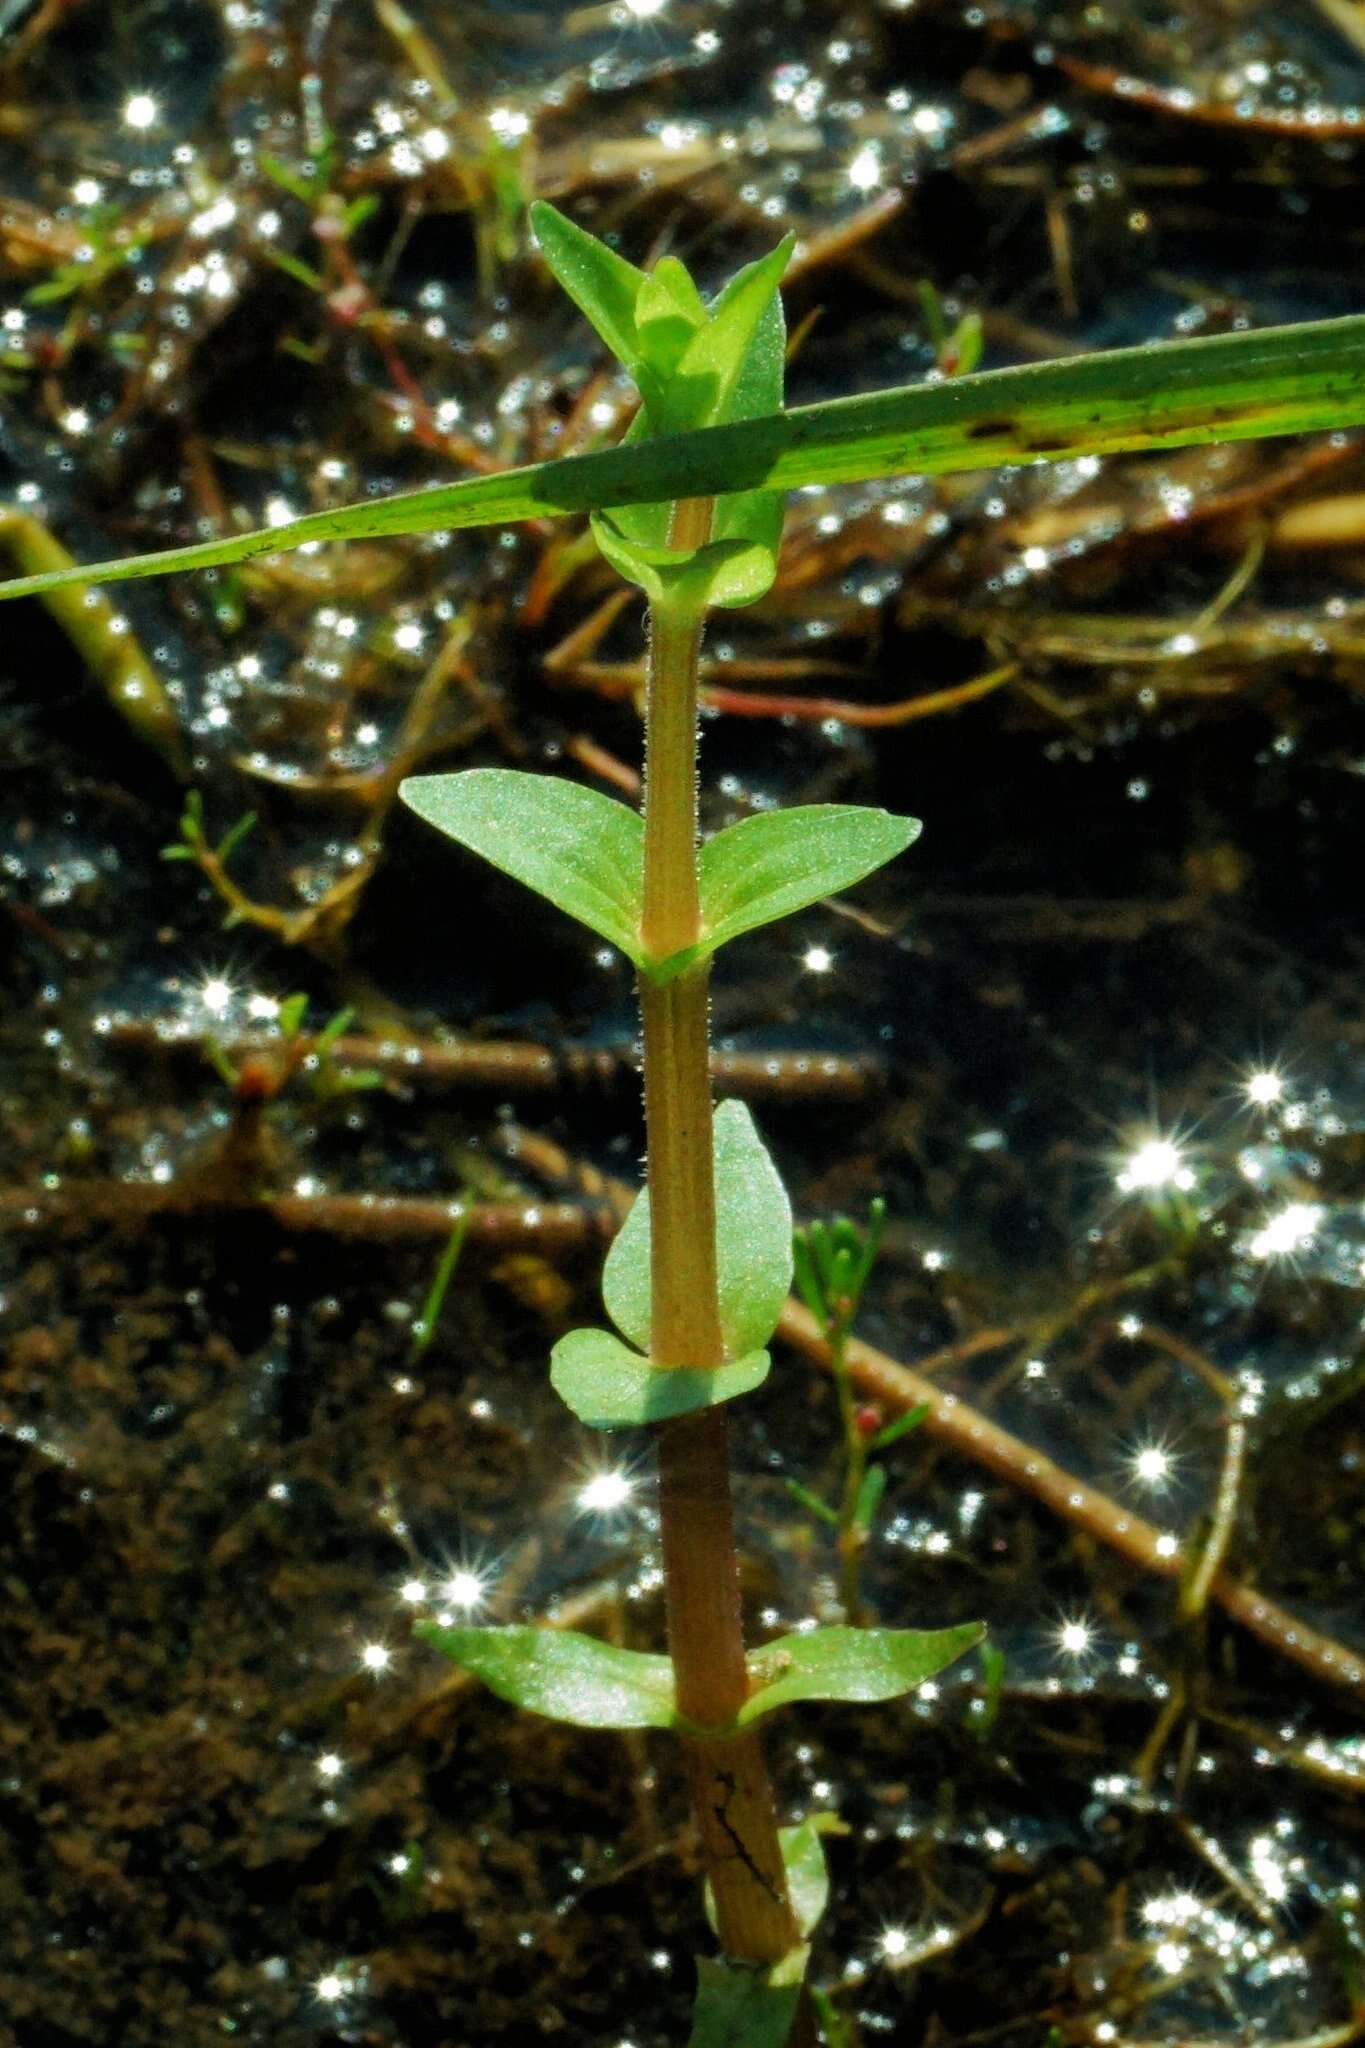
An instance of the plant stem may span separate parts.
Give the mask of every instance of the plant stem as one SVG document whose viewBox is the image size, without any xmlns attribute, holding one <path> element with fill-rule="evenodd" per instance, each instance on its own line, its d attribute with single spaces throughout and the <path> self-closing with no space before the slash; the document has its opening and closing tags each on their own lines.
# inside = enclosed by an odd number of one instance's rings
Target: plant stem
<svg viewBox="0 0 1365 2048">
<path fill-rule="evenodd" d="M 708 1016 L 709 968 L 703 963 L 661 988 L 641 978 L 651 1231 L 651 1354 L 661 1367 L 718 1365 L 723 1359 L 717 1288 Z M 658 1439 L 662 1541 L 669 1640 L 679 1710 L 689 1719 L 714 1726 L 731 1722 L 748 1695 L 724 1412 L 715 1409 L 660 1428 Z M 697 858 L 696 717 L 701 618 L 694 610 L 652 607 L 648 674 L 643 937 L 650 953 L 663 956 L 692 944 L 700 934 Z M 724 1952 L 737 1958 L 773 1962 L 799 1938 L 788 1900 L 772 1795 L 756 1734 L 729 1742 L 684 1743 L 691 1795 Z M 703 545 L 711 527 L 710 501 L 684 501 L 675 510 L 670 539 L 678 547 Z"/>
<path fill-rule="evenodd" d="M 840 1315 L 827 1331 L 845 1444 L 845 1469 L 838 1521 L 837 1549 L 840 1562 L 840 1601 L 848 1624 L 861 1627 L 866 1621 L 859 1584 L 865 1533 L 859 1529 L 857 1514 L 867 1462 L 867 1445 L 858 1424 L 856 1402 L 847 1365 L 846 1349 L 849 1332 L 848 1318 Z"/>
</svg>

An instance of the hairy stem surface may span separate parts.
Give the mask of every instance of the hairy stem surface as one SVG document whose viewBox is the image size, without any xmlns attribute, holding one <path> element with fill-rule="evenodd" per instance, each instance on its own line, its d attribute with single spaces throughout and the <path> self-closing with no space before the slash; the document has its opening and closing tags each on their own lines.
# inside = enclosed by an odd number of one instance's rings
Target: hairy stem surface
<svg viewBox="0 0 1365 2048">
<path fill-rule="evenodd" d="M 661 1367 L 718 1365 L 723 1359 L 717 1292 L 708 1027 L 709 967 L 703 964 L 661 988 L 641 979 L 651 1229 L 651 1353 Z M 748 1694 L 724 1411 L 714 1410 L 661 1427 L 658 1436 L 662 1538 L 669 1639 L 679 1710 L 690 1719 L 715 1726 L 732 1720 Z M 700 616 L 658 606 L 652 610 L 646 724 L 644 939 L 648 952 L 661 957 L 694 943 L 700 933 L 697 869 L 696 717 Z M 798 1940 L 787 1895 L 772 1795 L 756 1734 L 723 1743 L 685 1743 L 689 1782 L 723 1949 L 734 1957 L 772 1962 Z M 678 547 L 702 545 L 710 530 L 710 501 L 684 501 L 675 511 L 671 540 Z"/>
</svg>

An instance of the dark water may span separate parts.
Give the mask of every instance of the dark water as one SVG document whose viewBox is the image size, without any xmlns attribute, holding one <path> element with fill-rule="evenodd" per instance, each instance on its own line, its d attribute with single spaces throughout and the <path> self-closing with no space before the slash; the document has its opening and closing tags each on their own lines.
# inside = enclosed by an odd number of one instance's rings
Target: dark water
<svg viewBox="0 0 1365 2048">
<path fill-rule="evenodd" d="M 4 1271 L 0 2026 L 21 2043 L 681 2041 L 702 1922 L 667 1748 L 567 1733 L 462 1692 L 409 1630 L 416 1612 L 517 1619 L 565 1602 L 645 1648 L 659 1643 L 658 1567 L 646 1456 L 577 1433 L 544 1382 L 548 1344 L 594 1308 L 603 1213 L 576 1167 L 633 1175 L 641 1144 L 624 965 L 390 808 L 399 770 L 483 760 L 609 780 L 638 761 L 633 606 L 580 659 L 546 658 L 611 592 L 548 528 L 297 555 L 218 577 L 132 585 L 94 637 L 29 605 L 6 615 L 0 693 L 8 772 L 0 817 Z M 888 1241 L 861 1329 L 908 1365 L 955 1347 L 938 1380 L 1022 1440 L 1017 1468 L 989 1470 L 930 1426 L 897 1447 L 866 1589 L 887 1624 L 987 1619 L 1006 1666 L 997 1699 L 976 1663 L 902 1707 L 786 1715 L 769 1742 L 785 1814 L 840 1812 L 815 1975 L 862 2040 L 1343 2041 L 1361 2010 L 1360 1718 L 1365 1095 L 1358 933 L 1365 462 L 1354 438 L 799 495 L 774 597 L 712 631 L 713 686 L 831 703 L 705 721 L 707 828 L 777 800 L 879 801 L 925 819 L 923 842 L 889 875 L 726 956 L 715 1011 L 805 1218 L 889 1199 Z M 1359 308 L 1359 51 L 1333 11 L 667 5 L 553 11 L 164 5 L 13 9 L 0 20 L 0 362 L 6 546 L 17 560 L 42 528 L 91 559 L 537 455 L 613 429 L 627 401 L 524 247 L 520 205 L 542 192 L 638 258 L 669 244 L 710 284 L 791 225 L 812 248 L 788 295 L 794 400 L 927 374 L 936 350 L 918 282 L 984 322 L 986 363 Z M 832 1611 L 833 1558 L 784 1485 L 836 1486 L 838 1422 L 828 1381 L 793 1350 L 735 1426 L 755 1631 Z M 1182 1624 L 1173 1581 L 1038 1497 L 1027 1455 L 1052 1459 L 1195 1565 L 1221 1492 L 1227 1573 L 1337 1643 L 1333 1665 L 1209 1610 Z M 499 1205 L 423 1350 L 414 1335 L 456 1197 Z M 193 863 L 163 861 L 192 786 L 213 842 L 256 813 L 217 890 Z M 345 1007 L 366 1047 L 291 1067 L 278 1012 L 298 992 L 314 1032 Z M 868 727 L 860 715 L 1009 665 L 999 689 L 939 715 Z M 530 1048 L 496 1075 L 446 1070 L 447 1036 Z M 132 699 L 89 668 L 133 646 Z M 347 1195 L 437 1204 L 355 1214 Z M 796 1061 L 837 1063 L 813 1094 Z"/>
</svg>

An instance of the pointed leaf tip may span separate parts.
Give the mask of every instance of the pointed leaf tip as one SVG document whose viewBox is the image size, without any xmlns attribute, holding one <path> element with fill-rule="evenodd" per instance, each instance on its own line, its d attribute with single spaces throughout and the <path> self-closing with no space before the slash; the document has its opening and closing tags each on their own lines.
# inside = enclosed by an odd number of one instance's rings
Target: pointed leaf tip
<svg viewBox="0 0 1365 2048">
<path fill-rule="evenodd" d="M 531 1626 L 445 1628 L 436 1623 L 422 1623 L 415 1631 L 456 1665 L 476 1676 L 501 1698 L 545 1717 L 583 1727 L 623 1729 L 674 1726 L 676 1720 L 670 1659 L 625 1649 L 573 1631 Z"/>
<path fill-rule="evenodd" d="M 635 309 L 646 275 L 546 201 L 536 201 L 529 212 L 535 240 L 556 279 L 625 368 L 633 374 L 640 361 L 640 344 Z"/>
<path fill-rule="evenodd" d="M 643 826 L 639 815 L 625 804 L 562 778 L 514 770 L 476 769 L 455 774 L 409 778 L 400 785 L 400 797 L 419 817 L 550 901 L 623 952 L 637 967 L 643 958 L 640 938 L 643 892 Z"/>
<path fill-rule="evenodd" d="M 704 844 L 700 855 L 701 906 L 705 933 L 701 944 L 646 969 L 661 982 L 739 935 L 780 919 L 855 884 L 914 844 L 921 830 L 918 820 L 859 806 L 817 805 L 757 814 L 727 827 Z"/>
<path fill-rule="evenodd" d="M 778 1707 L 804 1698 L 867 1704 L 886 1701 L 909 1693 L 977 1645 L 985 1635 L 984 1625 L 972 1623 L 935 1631 L 835 1627 L 787 1635 L 749 1655 L 751 1682 L 757 1687 L 736 1717 L 743 1727 Z"/>
</svg>

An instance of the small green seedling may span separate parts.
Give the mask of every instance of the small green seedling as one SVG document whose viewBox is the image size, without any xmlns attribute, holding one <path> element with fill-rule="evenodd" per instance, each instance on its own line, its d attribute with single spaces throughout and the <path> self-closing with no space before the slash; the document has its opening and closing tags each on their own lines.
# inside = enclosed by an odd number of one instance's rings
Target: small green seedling
<svg viewBox="0 0 1365 2048">
<path fill-rule="evenodd" d="M 795 1284 L 829 1347 L 843 1436 L 844 1474 L 838 1503 L 832 1505 L 795 1480 L 787 1482 L 792 1495 L 815 1516 L 835 1529 L 840 1566 L 840 1598 L 847 1620 L 859 1623 L 866 1619 L 859 1585 L 862 1556 L 871 1540 L 887 1479 L 886 1466 L 875 1457 L 920 1424 L 929 1410 L 922 1404 L 886 1424 L 876 1406 L 859 1401 L 849 1373 L 847 1347 L 881 1243 L 886 1217 L 886 1203 L 879 1198 L 871 1203 L 867 1225 L 861 1228 L 845 1217 L 828 1224 L 817 1222 L 794 1235 Z"/>
<path fill-rule="evenodd" d="M 922 279 L 916 288 L 928 335 L 935 354 L 937 368 L 945 376 L 967 376 L 978 367 L 984 344 L 984 333 L 980 315 L 974 311 L 963 314 L 950 329 L 942 297 L 931 281 Z"/>
<path fill-rule="evenodd" d="M 296 1077 L 303 1076 L 309 1093 L 319 1103 L 384 1086 L 384 1077 L 377 1069 L 346 1066 L 335 1056 L 338 1043 L 354 1020 L 354 1011 L 349 1007 L 336 1011 L 316 1033 L 305 1030 L 309 998 L 301 991 L 281 1000 L 270 1035 L 242 1052 L 232 1053 L 212 1035 L 205 1040 L 206 1057 L 233 1092 L 237 1105 L 259 1111 L 278 1100 Z"/>
<path fill-rule="evenodd" d="M 414 1364 L 422 1357 L 433 1339 L 451 1283 L 455 1274 L 469 1226 L 469 1211 L 462 1211 L 456 1217 L 436 1267 L 431 1284 L 419 1315 L 413 1324 L 409 1349 L 409 1363 Z"/>
<path fill-rule="evenodd" d="M 797 1906 L 792 1846 L 782 1838 L 754 1729 L 775 1708 L 808 1699 L 868 1702 L 902 1697 L 978 1641 L 981 1630 L 820 1629 L 744 1654 L 722 1409 L 767 1378 L 770 1342 L 793 1279 L 792 1226 L 787 1194 L 746 1106 L 710 1103 L 707 1026 L 710 961 L 721 945 L 856 882 L 914 842 L 916 821 L 848 806 L 819 806 L 749 817 L 697 847 L 696 745 L 698 658 L 705 611 L 755 601 L 774 581 L 784 511 L 780 494 L 761 491 L 596 513 L 591 529 L 605 558 L 648 597 L 650 616 L 644 815 L 591 790 L 538 775 L 490 769 L 410 780 L 401 793 L 422 818 L 557 905 L 624 953 L 640 975 L 649 1179 L 607 1257 L 601 1292 L 612 1325 L 572 1331 L 554 1347 L 551 1382 L 579 1421 L 595 1431 L 654 1425 L 658 1432 L 669 1656 L 639 1653 L 573 1633 L 522 1627 L 431 1629 L 441 1650 L 504 1698 L 542 1714 L 592 1727 L 670 1729 L 683 1740 L 723 1960 L 700 1965 L 694 2042 L 785 2042 L 801 1999 L 810 1930 Z M 546 206 L 532 211 L 536 236 L 555 274 L 635 380 L 642 403 L 627 438 L 641 442 L 780 411 L 785 336 L 778 287 L 790 244 L 742 270 L 708 306 L 681 263 L 668 256 L 645 274 Z"/>
</svg>

